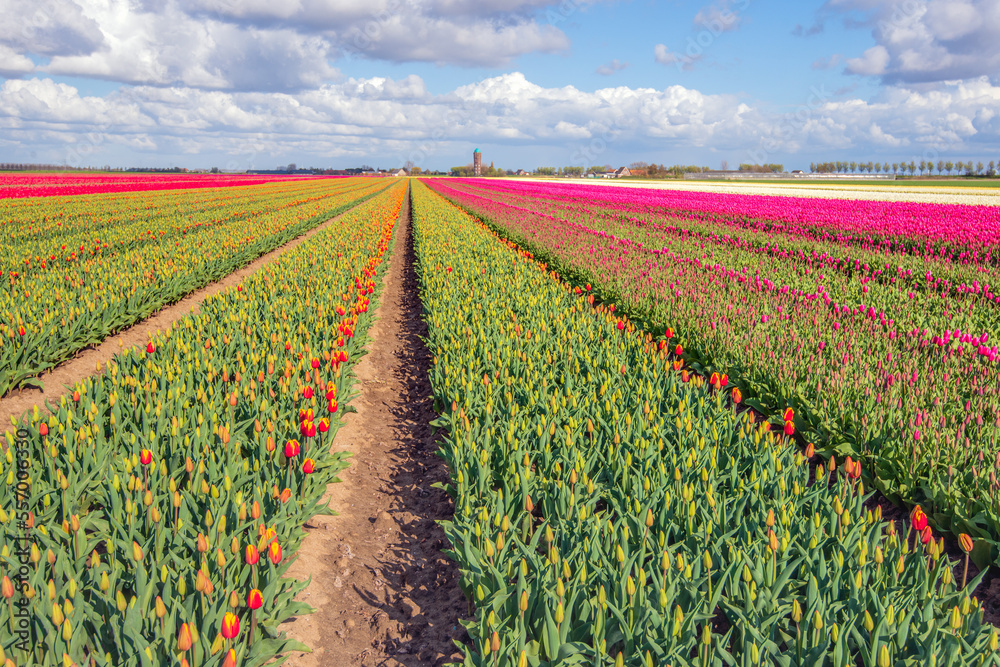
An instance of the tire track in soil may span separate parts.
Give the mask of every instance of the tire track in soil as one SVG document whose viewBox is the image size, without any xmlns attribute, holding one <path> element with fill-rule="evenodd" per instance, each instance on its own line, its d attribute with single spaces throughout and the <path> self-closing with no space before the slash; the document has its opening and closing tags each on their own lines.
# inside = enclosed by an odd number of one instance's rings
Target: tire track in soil
<svg viewBox="0 0 1000 667">
<path fill-rule="evenodd" d="M 57 403 L 62 395 L 70 393 L 76 384 L 87 377 L 99 374 L 116 355 L 132 347 L 145 346 L 152 335 L 161 330 L 167 330 L 177 321 L 190 314 L 198 312 L 202 303 L 209 297 L 231 287 L 320 232 L 352 211 L 355 207 L 327 220 L 222 278 L 190 293 L 171 305 L 166 306 L 149 317 L 107 338 L 100 345 L 85 347 L 72 358 L 37 376 L 44 384 L 44 390 L 33 387 L 12 390 L 0 399 L 0 429 L 11 430 L 11 417 L 18 419 L 36 405 L 43 409 L 46 402 Z M 102 370 L 96 370 L 99 362 Z"/>
<path fill-rule="evenodd" d="M 306 524 L 307 535 L 288 574 L 313 581 L 299 597 L 318 611 L 292 619 L 280 628 L 313 649 L 313 653 L 292 652 L 287 663 L 290 667 L 313 667 L 322 665 L 434 667 L 462 659 L 451 639 L 469 639 L 459 621 L 469 607 L 458 585 L 458 567 L 441 552 L 449 544 L 436 521 L 453 516 L 452 498 L 430 484 L 448 479 L 447 467 L 435 453 L 438 446 L 428 422 L 436 418 L 428 376 L 431 355 L 420 338 L 426 334 L 415 271 L 408 191 L 394 240 L 394 247 L 367 354 L 354 369 L 362 392 L 350 403 L 358 412 L 348 414 L 332 445 L 335 450 L 351 451 L 350 466 L 338 475 L 344 481 L 329 486 L 326 496 L 339 516 L 318 516 Z"/>
</svg>

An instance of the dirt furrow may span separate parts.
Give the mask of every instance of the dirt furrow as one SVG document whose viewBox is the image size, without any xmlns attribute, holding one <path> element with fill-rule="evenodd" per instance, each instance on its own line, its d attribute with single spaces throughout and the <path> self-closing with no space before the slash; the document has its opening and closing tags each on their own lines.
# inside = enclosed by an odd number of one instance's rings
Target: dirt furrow
<svg viewBox="0 0 1000 667">
<path fill-rule="evenodd" d="M 467 603 L 459 588 L 457 567 L 441 552 L 448 544 L 436 521 L 453 515 L 451 498 L 431 484 L 447 479 L 447 467 L 434 453 L 437 447 L 429 422 L 435 418 L 428 375 L 430 355 L 420 337 L 427 335 L 419 301 L 408 203 L 403 208 L 368 353 L 356 367 L 361 393 L 350 403 L 358 412 L 348 414 L 332 445 L 334 450 L 351 452 L 350 466 L 339 475 L 343 483 L 330 485 L 327 494 L 338 517 L 318 517 L 306 525 L 308 534 L 289 573 L 303 580 L 312 575 L 312 582 L 300 597 L 318 612 L 293 619 L 282 627 L 292 636 L 313 648 L 313 653 L 293 653 L 287 664 L 293 667 L 326 665 L 431 667 L 462 659 L 451 640 L 467 638 L 458 618 L 467 612 Z"/>
<path fill-rule="evenodd" d="M 168 329 L 177 321 L 189 314 L 198 312 L 200 305 L 209 297 L 240 282 L 244 278 L 260 269 L 313 236 L 348 213 L 351 209 L 328 220 L 260 257 L 244 267 L 209 285 L 192 292 L 177 302 L 160 310 L 146 319 L 108 338 L 99 345 L 86 348 L 67 361 L 38 376 L 44 386 L 44 390 L 32 387 L 13 390 L 0 399 L 0 430 L 10 430 L 12 417 L 16 419 L 36 405 L 43 406 L 46 401 L 55 403 L 65 393 L 83 379 L 98 373 L 98 364 L 103 369 L 114 356 L 128 348 L 146 345 L 151 336 L 158 331 Z"/>
</svg>

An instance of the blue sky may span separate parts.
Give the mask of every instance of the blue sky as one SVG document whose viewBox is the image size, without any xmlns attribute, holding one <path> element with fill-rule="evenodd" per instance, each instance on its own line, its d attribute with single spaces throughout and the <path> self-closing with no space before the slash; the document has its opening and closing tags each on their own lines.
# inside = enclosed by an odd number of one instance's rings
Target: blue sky
<svg viewBox="0 0 1000 667">
<path fill-rule="evenodd" d="M 398 167 L 409 160 L 422 167 L 444 169 L 470 161 L 472 148 L 482 147 L 485 160 L 507 168 L 647 162 L 735 166 L 742 162 L 780 162 L 797 169 L 822 160 L 1000 160 L 1000 0 L 838 0 L 792 3 L 734 0 L 695 2 L 631 0 L 0 0 L 0 162 L 33 162 L 78 165 L 218 167 L 237 170 L 285 165 Z"/>
</svg>

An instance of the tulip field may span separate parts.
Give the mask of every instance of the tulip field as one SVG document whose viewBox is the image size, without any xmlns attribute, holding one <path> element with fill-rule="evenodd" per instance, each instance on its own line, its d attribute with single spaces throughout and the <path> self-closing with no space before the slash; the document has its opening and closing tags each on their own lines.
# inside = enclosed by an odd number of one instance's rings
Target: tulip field
<svg viewBox="0 0 1000 667">
<path fill-rule="evenodd" d="M 0 199 L 0 233 L 5 249 L 0 259 L 0 395 L 32 382 L 37 375 L 73 355 L 77 351 L 135 323 L 206 284 L 223 277 L 269 251 L 386 187 L 384 182 L 335 179 L 293 181 L 241 188 L 109 194 L 70 198 Z"/>
<path fill-rule="evenodd" d="M 1000 665 L 1000 630 L 986 622 L 983 583 L 1000 560 L 1000 294 L 1000 211 L 984 207 L 802 199 L 468 179 L 309 179 L 236 187 L 0 199 L 0 339 L 0 392 L 32 383 L 37 374 L 337 214 L 341 217 L 155 336 L 142 348 L 128 349 L 49 408 L 25 413 L 0 449 L 0 666 L 239 667 L 275 663 L 304 648 L 280 624 L 310 610 L 297 597 L 307 585 L 285 575 L 313 515 L 366 509 L 329 507 L 320 499 L 350 459 L 330 447 L 355 394 L 353 366 L 363 356 L 401 211 L 411 206 L 414 265 L 431 361 L 427 376 L 437 414 L 438 454 L 447 465 L 455 515 L 440 524 L 469 605 L 463 667 L 880 667 Z M 872 498 L 876 490 L 906 509 L 907 520 L 888 521 Z"/>
<path fill-rule="evenodd" d="M 861 460 L 869 482 L 895 502 L 923 506 L 935 528 L 977 538 L 974 556 L 981 564 L 997 561 L 1000 536 L 1000 347 L 1000 280 L 1000 208 L 806 199 L 545 185 L 448 181 L 434 188 L 573 278 L 648 331 L 666 335 L 688 368 L 705 376 L 724 374 L 746 404 L 781 424 L 780 414 L 787 407 L 795 408 L 794 431 L 825 454 Z"/>
<path fill-rule="evenodd" d="M 954 575 L 924 514 L 916 511 L 905 533 L 862 506 L 866 493 L 858 462 L 819 464 L 811 474 L 809 458 L 790 437 L 738 408 L 723 380 L 691 374 L 682 350 L 626 321 L 587 291 L 564 282 L 526 251 L 495 235 L 491 229 L 421 184 L 414 186 L 413 211 L 418 268 L 434 363 L 430 375 L 445 437 L 441 454 L 451 467 L 456 513 L 445 529 L 462 573 L 462 587 L 476 605 L 465 665 L 879 665 L 979 665 L 999 659 L 997 630 L 982 623 L 982 612 L 969 593 L 977 584 Z M 795 423 L 791 408 L 782 416 Z M 434 181 L 434 190 L 452 192 Z"/>
<path fill-rule="evenodd" d="M 351 368 L 363 348 L 393 229 L 407 186 L 398 181 L 392 184 L 301 183 L 239 194 L 234 191 L 197 193 L 194 200 L 170 193 L 106 202 L 107 210 L 120 211 L 118 225 L 95 233 L 118 253 L 116 267 L 131 269 L 160 246 L 190 243 L 178 228 L 177 210 L 210 228 L 200 233 L 225 243 L 231 253 L 252 237 L 305 227 L 320 210 L 335 210 L 367 194 L 373 195 L 322 231 L 235 286 L 205 300 L 200 311 L 153 338 L 147 347 L 120 354 L 103 372 L 84 381 L 48 413 L 28 414 L 7 437 L 0 467 L 0 665 L 190 665 L 260 665 L 297 646 L 277 627 L 284 619 L 309 609 L 292 598 L 306 585 L 282 576 L 304 535 L 302 524 L 316 514 L 331 511 L 319 500 L 345 462 L 328 448 L 352 392 Z M 65 235 L 87 237 L 83 202 Z M 131 217 L 159 217 L 147 242 L 133 232 L 149 227 Z M 31 248 L 48 241 L 25 234 L 24 247 Z M 37 215 L 45 225 L 54 225 L 51 211 Z M 173 217 L 158 213 L 161 206 L 175 212 Z"/>
</svg>

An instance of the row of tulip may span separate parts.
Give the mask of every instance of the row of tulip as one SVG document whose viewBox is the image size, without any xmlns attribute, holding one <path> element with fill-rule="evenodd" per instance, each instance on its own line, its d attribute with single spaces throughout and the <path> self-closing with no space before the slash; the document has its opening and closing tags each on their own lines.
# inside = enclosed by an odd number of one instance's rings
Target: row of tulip
<svg viewBox="0 0 1000 667">
<path fill-rule="evenodd" d="M 455 516 L 443 525 L 461 572 L 460 583 L 477 608 L 463 664 L 476 667 L 569 665 L 664 666 L 980 665 L 999 660 L 997 631 L 983 622 L 983 612 L 973 593 L 979 581 L 956 575 L 921 511 L 902 529 L 866 508 L 860 463 L 815 462 L 784 433 L 735 408 L 733 387 L 719 374 L 704 378 L 684 362 L 681 349 L 638 329 L 586 291 L 574 288 L 522 250 L 420 183 L 413 187 L 414 234 L 418 274 L 434 360 L 430 376 L 444 437 L 440 454 L 450 467 Z M 794 430 L 795 411 L 788 409 L 780 425 Z"/>
<path fill-rule="evenodd" d="M 150 316 L 154 311 L 227 274 L 386 187 L 370 180 L 338 180 L 297 181 L 246 188 L 121 194 L 58 200 L 43 198 L 0 201 L 0 233 L 7 251 L 0 260 L 0 396 L 13 388 L 34 383 L 38 374 L 67 359 L 81 349 Z"/>
<path fill-rule="evenodd" d="M 289 616 L 310 611 L 294 597 L 306 584 L 282 576 L 304 535 L 302 524 L 314 515 L 331 511 L 320 499 L 345 460 L 328 448 L 352 393 L 352 368 L 365 345 L 372 305 L 406 187 L 397 183 L 344 215 L 340 221 L 234 286 L 206 300 L 200 311 L 151 339 L 147 347 L 120 353 L 102 373 L 83 381 L 47 415 L 36 410 L 22 419 L 18 437 L 9 432 L 0 469 L 0 662 L 7 667 L 45 665 L 226 667 L 263 665 L 279 653 L 303 646 L 287 638 L 279 626 Z"/>
<path fill-rule="evenodd" d="M 600 201 L 596 194 L 588 212 L 565 203 L 559 216 L 551 209 L 562 195 L 540 200 L 549 213 L 511 203 L 507 195 L 488 187 L 434 185 L 438 189 L 582 283 L 590 283 L 605 301 L 616 303 L 652 331 L 669 331 L 685 350 L 684 359 L 701 371 L 726 373 L 749 405 L 771 416 L 792 405 L 796 410 L 796 428 L 826 452 L 861 459 L 878 489 L 897 502 L 925 505 L 934 525 L 953 534 L 968 533 L 980 539 L 975 558 L 982 565 L 997 560 L 1000 533 L 1000 371 L 995 344 L 1000 331 L 1000 310 L 987 284 L 977 292 L 914 291 L 905 279 L 868 280 L 871 274 L 811 266 L 806 258 L 829 254 L 818 240 L 797 249 L 786 235 L 749 239 L 737 225 L 727 230 L 723 221 L 708 234 L 704 222 L 696 226 L 655 212 L 647 201 L 643 220 L 627 224 L 599 215 Z"/>
<path fill-rule="evenodd" d="M 30 197 L 70 196 L 114 192 L 131 192 L 135 191 L 233 187 L 294 179 L 311 178 L 299 176 L 262 175 L 176 174 L 96 173 L 29 173 L 0 173 L 0 199 Z"/>
</svg>

